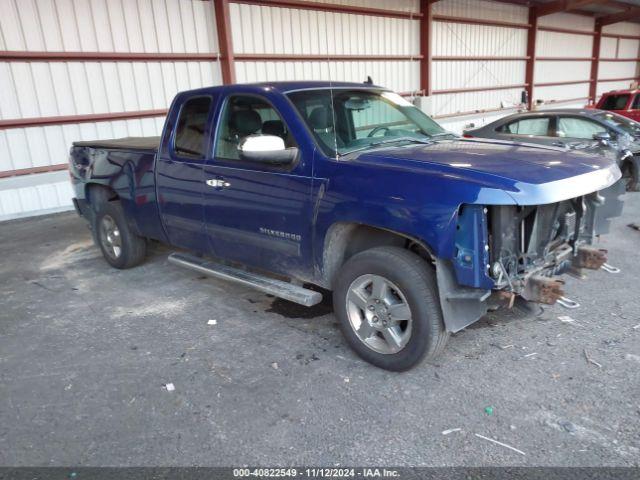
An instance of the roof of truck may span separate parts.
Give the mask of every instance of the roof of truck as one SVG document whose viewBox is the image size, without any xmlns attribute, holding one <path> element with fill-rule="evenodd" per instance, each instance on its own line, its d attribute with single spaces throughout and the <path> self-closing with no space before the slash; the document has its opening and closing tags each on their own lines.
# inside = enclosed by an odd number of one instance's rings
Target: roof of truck
<svg viewBox="0 0 640 480">
<path fill-rule="evenodd" d="M 324 89 L 336 88 L 337 89 L 351 88 L 362 89 L 374 89 L 379 90 L 385 88 L 383 87 L 367 83 L 343 82 L 315 81 L 278 81 L 276 82 L 242 83 L 216 86 L 212 87 L 206 87 L 181 93 L 196 92 L 202 92 L 220 90 L 237 90 L 241 91 L 244 89 L 264 89 L 273 90 L 283 94 L 295 91 L 303 90 Z"/>
<path fill-rule="evenodd" d="M 640 91 L 640 89 L 636 88 L 630 88 L 626 89 L 612 90 L 611 91 L 603 93 L 602 96 L 614 95 L 623 94 L 632 94 L 636 93 Z"/>
<path fill-rule="evenodd" d="M 296 90 L 332 88 L 371 88 L 380 89 L 382 87 L 367 83 L 343 82 L 315 81 L 284 81 L 282 82 L 265 82 L 252 84 L 259 87 L 269 87 L 284 93 Z"/>
</svg>

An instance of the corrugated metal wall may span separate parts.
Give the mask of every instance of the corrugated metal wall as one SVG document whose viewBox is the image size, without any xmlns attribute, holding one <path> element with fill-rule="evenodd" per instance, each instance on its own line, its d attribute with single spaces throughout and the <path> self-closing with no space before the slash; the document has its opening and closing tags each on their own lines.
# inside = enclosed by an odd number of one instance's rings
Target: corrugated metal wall
<svg viewBox="0 0 640 480">
<path fill-rule="evenodd" d="M 0 50 L 24 52 L 63 52 L 208 54 L 209 58 L 146 60 L 0 61 L 0 121 L 46 117 L 68 118 L 65 124 L 0 129 L 0 173 L 65 163 L 70 142 L 78 140 L 159 134 L 163 121 L 162 114 L 177 91 L 222 83 L 214 9 L 210 0 L 0 0 Z M 323 3 L 384 9 L 407 13 L 410 17 L 396 18 L 386 16 L 230 3 L 230 24 L 237 81 L 327 79 L 362 82 L 369 74 L 377 83 L 407 94 L 420 90 L 420 20 L 410 15 L 419 12 L 419 0 L 314 0 Z M 431 113 L 447 128 L 459 132 L 468 124 L 482 124 L 510 112 L 519 102 L 525 79 L 527 29 L 510 26 L 486 26 L 447 21 L 446 16 L 527 24 L 528 7 L 482 0 L 442 0 L 433 4 L 432 87 Z M 68 208 L 71 194 L 64 171 L 0 179 L 0 220 Z M 534 100 L 543 100 L 547 107 L 555 102 L 574 98 L 576 107 L 585 104 L 589 88 L 590 62 L 572 62 L 569 69 L 564 62 L 541 60 L 536 62 L 535 83 L 580 80 L 584 83 L 534 88 Z M 592 36 L 539 31 L 536 56 L 591 57 Z M 640 40 L 602 37 L 601 56 L 608 58 L 638 58 Z M 593 17 L 561 13 L 540 18 L 540 26 L 570 28 L 593 32 Z M 601 61 L 600 78 L 623 78 L 637 76 L 637 61 L 624 62 Z M 395 59 L 322 60 L 271 60 L 260 55 L 343 55 L 399 57 Z M 74 123 L 76 116 L 114 113 L 149 112 L 148 118 L 125 119 Z M 640 25 L 625 23 L 606 27 L 604 32 L 640 36 Z M 628 82 L 600 82 L 598 92 L 628 86 Z M 437 57 L 512 57 L 508 60 L 454 60 Z M 513 87 L 469 92 L 460 90 L 498 86 Z"/>
<path fill-rule="evenodd" d="M 417 20 L 316 11 L 241 4 L 231 4 L 230 8 L 234 53 L 239 56 L 243 54 L 344 55 L 375 56 L 419 56 L 419 24 Z M 237 81 L 250 82 L 269 80 L 335 80 L 363 82 L 369 74 L 377 83 L 402 92 L 417 90 L 419 86 L 419 58 L 396 61 L 240 61 L 241 57 L 236 60 Z M 375 7 L 392 10 L 413 11 L 411 7 L 418 9 L 416 2 L 397 2 L 383 1 Z M 357 5 L 363 2 L 348 2 Z"/>
<path fill-rule="evenodd" d="M 535 64 L 534 79 L 535 84 L 541 83 L 583 81 L 582 83 L 534 88 L 533 100 L 544 102 L 544 108 L 560 101 L 563 108 L 578 107 L 584 106 L 587 102 L 589 94 L 589 82 L 591 66 L 590 60 L 580 61 L 558 61 L 537 59 Z M 536 57 L 569 57 L 590 59 L 592 52 L 593 36 L 540 30 L 537 37 L 536 52 Z M 539 18 L 539 27 L 569 28 L 589 32 L 594 32 L 594 19 L 586 16 L 568 13 L 557 13 Z M 566 102 L 567 98 L 573 101 Z"/>
<path fill-rule="evenodd" d="M 211 3 L 198 0 L 183 1 L 117 0 L 0 0 L 0 50 L 18 51 L 85 52 L 212 53 L 218 52 L 214 13 Z M 204 61 L 90 62 L 86 61 L 60 62 L 0 62 L 0 120 L 38 118 L 166 109 L 177 91 L 222 83 L 218 62 Z M 158 135 L 163 125 L 163 117 L 5 129 L 0 131 L 0 171 L 25 169 L 65 163 L 71 141 L 129 136 Z M 66 173 L 62 174 L 30 175 L 31 179 L 0 179 L 0 219 L 69 208 L 71 194 Z"/>
<path fill-rule="evenodd" d="M 600 81 L 598 85 L 597 94 L 616 89 L 623 89 L 629 87 L 629 81 L 602 81 L 605 79 L 637 77 L 639 74 L 637 58 L 640 58 L 640 40 L 635 39 L 615 38 L 602 37 L 600 56 L 604 58 L 621 59 L 628 58 L 632 60 L 621 62 L 601 61 L 599 65 L 600 73 Z M 613 34 L 635 36 L 640 36 L 640 24 L 624 22 L 604 27 L 602 32 Z"/>
<path fill-rule="evenodd" d="M 433 27 L 433 56 L 454 57 L 477 56 L 522 57 L 526 55 L 527 33 L 525 29 L 435 21 Z M 525 60 L 480 60 L 476 61 L 436 60 L 433 64 L 433 89 L 437 91 L 481 87 L 492 87 L 524 84 Z M 433 97 L 432 112 L 447 129 L 459 132 L 468 124 L 479 125 L 496 118 L 495 110 L 505 108 L 520 103 L 522 87 L 505 89 L 444 94 L 437 94 Z M 435 3 L 432 10 L 435 15 L 491 20 L 499 19 L 506 22 L 526 23 L 528 19 L 528 8 L 521 6 L 486 1 L 464 0 L 450 0 Z M 451 117 L 456 114 L 467 113 L 462 118 Z M 481 114 L 468 114 L 475 111 L 489 111 Z"/>
</svg>

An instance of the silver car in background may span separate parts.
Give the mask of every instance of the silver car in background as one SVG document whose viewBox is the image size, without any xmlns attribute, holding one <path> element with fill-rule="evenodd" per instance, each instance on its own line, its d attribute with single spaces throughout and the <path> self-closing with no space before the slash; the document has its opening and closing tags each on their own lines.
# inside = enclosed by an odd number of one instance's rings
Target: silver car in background
<svg viewBox="0 0 640 480">
<path fill-rule="evenodd" d="M 478 128 L 466 130 L 463 135 L 468 138 L 476 137 L 512 141 L 522 143 L 532 143 L 577 150 L 583 150 L 587 153 L 597 154 L 615 158 L 622 172 L 627 191 L 640 191 L 640 123 L 612 112 L 594 109 L 553 109 L 533 112 L 519 113 L 507 116 Z"/>
</svg>

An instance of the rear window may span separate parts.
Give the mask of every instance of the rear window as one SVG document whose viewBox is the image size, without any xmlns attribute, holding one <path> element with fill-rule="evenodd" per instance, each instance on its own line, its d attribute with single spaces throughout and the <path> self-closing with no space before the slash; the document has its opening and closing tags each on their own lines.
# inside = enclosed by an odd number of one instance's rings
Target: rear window
<svg viewBox="0 0 640 480">
<path fill-rule="evenodd" d="M 624 110 L 628 102 L 630 95 L 628 94 L 619 94 L 615 95 L 610 95 L 606 96 L 602 104 L 599 108 L 605 110 Z"/>
<path fill-rule="evenodd" d="M 201 159 L 205 157 L 206 141 L 208 138 L 206 131 L 208 117 L 212 102 L 211 97 L 197 97 L 188 100 L 183 105 L 178 118 L 174 143 L 174 150 L 177 155 L 184 157 Z"/>
</svg>

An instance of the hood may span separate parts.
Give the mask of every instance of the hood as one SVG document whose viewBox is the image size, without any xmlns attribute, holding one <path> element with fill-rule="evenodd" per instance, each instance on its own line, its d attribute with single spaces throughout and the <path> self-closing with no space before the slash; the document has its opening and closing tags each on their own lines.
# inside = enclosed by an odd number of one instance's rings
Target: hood
<svg viewBox="0 0 640 480">
<path fill-rule="evenodd" d="M 492 140 L 466 139 L 436 141 L 431 144 L 412 144 L 405 146 L 386 147 L 354 154 L 353 161 L 379 165 L 389 168 L 409 169 L 419 173 L 428 173 L 471 183 L 487 188 L 503 190 L 519 205 L 551 203 L 588 194 L 608 187 L 621 177 L 620 171 L 613 159 L 560 148 Z"/>
</svg>

